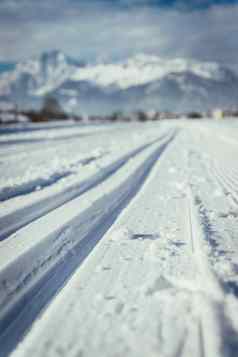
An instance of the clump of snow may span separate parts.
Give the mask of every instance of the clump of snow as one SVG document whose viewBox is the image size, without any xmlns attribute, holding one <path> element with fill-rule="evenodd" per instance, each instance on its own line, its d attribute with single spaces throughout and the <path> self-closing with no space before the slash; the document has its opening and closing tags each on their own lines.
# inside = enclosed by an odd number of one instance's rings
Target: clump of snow
<svg viewBox="0 0 238 357">
<path fill-rule="evenodd" d="M 219 188 L 215 190 L 214 191 L 213 193 L 214 197 L 219 197 L 223 196 L 223 193 L 221 189 Z"/>
<path fill-rule="evenodd" d="M 126 227 L 121 227 L 113 231 L 112 232 L 110 238 L 111 240 L 116 241 L 127 240 L 132 239 L 133 235 L 133 232 L 129 229 Z"/>
</svg>

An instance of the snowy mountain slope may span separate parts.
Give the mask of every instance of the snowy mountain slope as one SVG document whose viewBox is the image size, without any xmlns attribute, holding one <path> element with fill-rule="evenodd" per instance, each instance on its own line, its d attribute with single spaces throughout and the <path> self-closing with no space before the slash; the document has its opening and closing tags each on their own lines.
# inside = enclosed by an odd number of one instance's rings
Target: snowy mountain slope
<svg viewBox="0 0 238 357">
<path fill-rule="evenodd" d="M 134 86 L 145 84 L 162 78 L 173 72 L 176 73 L 191 72 L 203 78 L 219 80 L 223 80 L 227 75 L 226 70 L 215 63 L 203 63 L 196 61 L 181 59 L 166 60 L 154 56 L 138 55 L 121 63 L 99 65 L 86 67 L 82 70 L 77 70 L 73 77 L 74 80 L 90 80 L 101 86 L 115 85 L 122 89 L 125 89 Z"/>
<path fill-rule="evenodd" d="M 73 59 L 58 51 L 44 53 L 39 59 L 34 59 L 17 64 L 16 70 L 0 75 L 0 98 L 8 98 L 18 102 L 24 106 L 27 102 L 40 103 L 44 95 L 53 95 L 60 99 L 68 108 L 72 102 L 72 110 L 82 109 L 87 112 L 105 112 L 122 109 L 128 110 L 139 109 L 146 109 L 175 110 L 204 109 L 216 107 L 229 107 L 238 103 L 238 78 L 232 70 L 216 63 L 202 62 L 185 59 L 170 59 L 166 60 L 155 56 L 139 55 L 122 62 L 101 64 L 87 64 Z"/>
<path fill-rule="evenodd" d="M 17 64 L 15 70 L 3 74 L 0 78 L 0 96 L 9 96 L 14 99 L 17 99 L 26 96 L 34 96 L 35 92 L 46 85 L 49 92 L 51 88 L 56 87 L 65 81 L 72 73 L 77 68 L 79 68 L 85 64 L 68 57 L 59 51 L 44 52 L 39 58 L 34 58 Z"/>
</svg>

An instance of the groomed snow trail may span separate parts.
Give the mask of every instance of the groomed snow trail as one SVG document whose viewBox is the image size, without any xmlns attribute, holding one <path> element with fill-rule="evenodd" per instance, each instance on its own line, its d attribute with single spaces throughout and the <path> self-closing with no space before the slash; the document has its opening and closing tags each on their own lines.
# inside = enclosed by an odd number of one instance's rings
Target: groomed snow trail
<svg viewBox="0 0 238 357">
<path fill-rule="evenodd" d="M 65 158 L 74 156 L 76 161 L 88 148 L 92 151 L 100 147 L 100 155 L 86 166 L 80 166 L 80 170 L 40 190 L 24 192 L 3 202 L 0 218 L 2 240 L 0 244 L 0 356 L 58 356 L 83 357 L 99 356 L 222 357 L 238 356 L 238 198 L 238 167 L 237 163 L 238 127 L 236 123 L 188 122 L 171 122 L 160 124 L 118 126 L 113 129 L 101 130 L 102 138 L 91 140 L 92 135 L 73 139 L 73 148 L 68 146 L 63 127 L 60 131 L 63 138 L 54 154 L 60 156 L 64 151 Z M 43 162 L 45 153 L 37 151 L 37 140 L 30 161 L 35 157 Z M 52 173 L 59 167 L 52 168 L 50 157 L 46 157 L 45 167 L 50 165 Z M 14 164 L 13 143 L 10 152 L 13 168 Z M 12 176 L 18 186 L 18 172 Z"/>
</svg>

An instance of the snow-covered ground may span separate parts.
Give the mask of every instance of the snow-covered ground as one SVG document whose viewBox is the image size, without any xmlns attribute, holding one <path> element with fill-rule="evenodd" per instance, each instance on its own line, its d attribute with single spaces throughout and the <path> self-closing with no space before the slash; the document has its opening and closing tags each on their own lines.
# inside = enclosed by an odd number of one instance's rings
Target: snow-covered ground
<svg viewBox="0 0 238 357">
<path fill-rule="evenodd" d="M 183 120 L 157 123 L 83 126 L 72 123 L 68 126 L 34 127 L 26 129 L 4 130 L 0 137 L 0 201 L 0 356 L 29 357 L 65 356 L 74 357 L 154 356 L 167 357 L 238 357 L 238 124 L 229 120 L 221 122 Z"/>
</svg>

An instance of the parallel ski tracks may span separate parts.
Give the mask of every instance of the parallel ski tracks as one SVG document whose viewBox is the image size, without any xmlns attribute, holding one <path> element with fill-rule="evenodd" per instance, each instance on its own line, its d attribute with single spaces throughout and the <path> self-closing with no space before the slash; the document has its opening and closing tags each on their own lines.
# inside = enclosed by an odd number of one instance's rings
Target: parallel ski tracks
<svg viewBox="0 0 238 357">
<path fill-rule="evenodd" d="M 203 229 L 203 223 L 199 213 L 191 187 L 187 188 L 186 201 L 188 222 L 187 239 L 190 243 L 193 260 L 196 266 L 196 275 L 194 285 L 194 291 L 192 291 L 193 309 L 195 309 L 197 317 L 197 339 L 199 347 L 198 357 L 209 357 L 213 356 L 220 357 L 233 357 L 234 350 L 229 345 L 230 341 L 224 331 L 224 325 L 233 335 L 234 331 L 231 322 L 225 316 L 225 306 L 226 294 L 222 284 L 212 268 L 207 254 L 204 250 L 204 245 L 206 238 Z M 189 340 L 189 332 L 187 338 Z M 184 344 L 186 349 L 186 341 Z M 183 356 L 183 352 L 179 355 Z"/>
<path fill-rule="evenodd" d="M 238 206 L 238 167 L 232 167 L 226 163 L 226 158 L 220 159 L 221 163 L 216 159 L 214 159 L 214 154 L 209 153 L 210 161 L 211 165 L 210 165 L 209 169 L 205 166 L 208 172 L 209 176 L 216 180 L 223 190 L 228 197 L 229 201 L 234 205 Z M 224 135 L 220 135 L 216 137 L 216 140 L 224 141 L 229 148 L 233 147 L 238 149 L 238 141 L 232 138 L 230 138 Z M 206 140 L 212 142 L 212 138 L 209 136 L 211 135 L 208 130 L 202 130 L 207 137 Z M 221 145 L 219 144 L 216 148 L 220 149 Z M 232 150 L 231 152 L 234 156 L 235 151 Z M 229 161 L 231 159 L 228 157 Z"/>
<path fill-rule="evenodd" d="M 111 192 L 104 203 L 104 196 L 101 200 L 103 204 L 108 203 L 101 215 L 97 219 L 98 204 L 92 212 L 90 217 L 90 211 L 86 214 L 88 227 L 81 227 L 81 222 L 77 223 L 77 216 L 72 222 L 73 231 L 65 229 L 66 235 L 72 235 L 73 242 L 76 239 L 71 248 L 65 254 L 63 258 L 59 255 L 63 247 L 59 247 L 55 253 L 55 259 L 53 255 L 49 261 L 44 263 L 46 267 L 40 266 L 43 271 L 37 279 L 33 280 L 34 276 L 37 270 L 32 271 L 16 289 L 19 293 L 17 299 L 9 297 L 4 304 L 4 309 L 1 309 L 0 324 L 0 333 L 1 357 L 7 356 L 21 339 L 41 311 L 61 288 L 90 252 L 115 221 L 119 215 L 141 189 L 150 172 L 163 152 L 176 135 L 176 130 L 172 134 L 162 140 L 151 153 L 126 180 L 123 184 L 118 187 L 119 192 L 115 191 Z M 13 267 L 9 266 L 9 274 L 17 274 L 17 264 L 27 264 L 27 256 L 24 252 L 24 256 L 19 256 Z M 135 152 L 122 159 L 117 164 L 117 169 L 132 157 L 145 149 L 144 146 Z M 5 271 L 0 272 L 0 281 L 4 282 L 4 275 L 8 276 L 8 266 Z M 53 235 L 50 240 L 57 242 Z M 43 248 L 47 250 L 47 246 L 42 246 L 39 251 Z M 113 167 L 111 174 L 115 172 L 115 167 Z M 64 229 L 60 234 L 64 237 Z M 70 241 L 69 236 L 66 240 Z M 31 256 L 31 250 L 28 255 Z"/>
<path fill-rule="evenodd" d="M 177 134 L 173 133 L 164 138 L 152 153 L 127 180 L 122 186 L 122 193 L 118 200 L 113 201 L 114 193 L 110 196 L 112 200 L 103 213 L 99 219 L 95 219 L 97 208 L 88 215 L 88 221 L 91 225 L 69 251 L 65 254 L 63 258 L 49 263 L 49 267 L 37 281 L 29 284 L 29 288 L 25 289 L 24 285 L 27 280 L 19 288 L 25 290 L 20 299 L 13 302 L 0 318 L 0 343 L 1 349 L 0 356 L 5 357 L 14 349 L 40 313 L 54 297 L 74 272 L 91 252 L 97 243 L 111 227 L 119 215 L 123 212 L 134 197 L 143 189 L 143 185 L 160 156 Z M 188 343 L 191 348 L 191 341 L 195 341 L 194 357 L 234 357 L 238 351 L 238 345 L 232 346 L 229 334 L 235 333 L 231 324 L 225 313 L 226 305 L 226 292 L 218 277 L 214 271 L 204 246 L 206 239 L 203 218 L 200 214 L 199 209 L 192 186 L 188 183 L 184 200 L 185 208 L 183 220 L 186 224 L 185 238 L 191 248 L 191 255 L 196 274 L 191 290 L 188 291 L 191 296 L 191 308 L 194 312 L 193 317 L 196 323 L 187 329 L 179 348 L 173 356 L 176 357 L 189 356 Z M 238 184 L 235 171 L 227 173 L 217 165 L 212 170 L 213 178 L 217 180 L 224 190 L 238 202 L 237 192 Z M 139 152 L 135 151 L 133 156 L 124 157 L 117 168 L 112 167 L 107 177 L 90 184 L 84 192 L 89 191 L 100 183 L 111 177 L 131 159 L 156 142 L 140 147 Z M 80 231 L 80 224 L 77 217 L 72 223 L 73 231 L 67 230 L 69 226 L 63 227 L 59 234 L 63 236 L 67 234 L 77 236 Z M 59 207 L 64 208 L 63 200 Z M 39 217 L 43 218 L 46 213 L 42 213 Z M 59 250 L 54 253 L 56 259 Z M 31 279 L 31 273 L 26 279 Z M 32 222 L 28 221 L 23 227 Z M 77 197 L 83 193 L 77 193 Z M 178 288 L 182 286 L 178 282 Z"/>
<path fill-rule="evenodd" d="M 231 173 L 229 174 L 225 173 L 218 165 L 213 165 L 213 170 L 214 176 L 223 189 L 225 193 L 229 196 L 229 199 L 232 199 L 234 205 L 234 202 L 237 206 L 238 204 L 238 178 L 234 177 Z"/>
<path fill-rule="evenodd" d="M 171 134 L 167 133 L 155 140 L 143 145 L 123 156 L 100 171 L 88 179 L 79 183 L 66 188 L 66 189 L 30 204 L 25 207 L 20 208 L 9 214 L 0 218 L 0 241 L 7 239 L 10 235 L 14 233 L 19 229 L 59 207 L 79 196 L 90 190 L 109 178 L 125 165 L 129 160 L 135 157 L 154 144 L 165 141 L 171 137 Z"/>
</svg>

